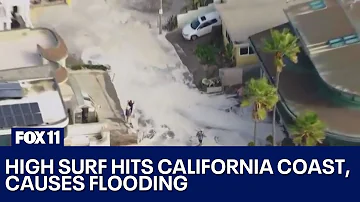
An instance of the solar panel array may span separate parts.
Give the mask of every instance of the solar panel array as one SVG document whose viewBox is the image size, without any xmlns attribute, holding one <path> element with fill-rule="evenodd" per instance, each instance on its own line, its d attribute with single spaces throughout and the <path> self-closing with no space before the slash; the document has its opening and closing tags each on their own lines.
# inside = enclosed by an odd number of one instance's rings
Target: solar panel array
<svg viewBox="0 0 360 202">
<path fill-rule="evenodd" d="M 0 108 L 0 128 L 10 128 L 16 126 L 22 127 L 23 126 L 33 126 L 42 124 L 43 122 L 42 114 L 41 114 L 38 103 L 23 103 L 21 104 L 5 105 L 1 105 Z"/>
<path fill-rule="evenodd" d="M 0 99 L 5 99 L 18 98 L 22 98 L 23 96 L 23 91 L 21 86 L 20 83 L 16 82 L 0 82 Z"/>
</svg>

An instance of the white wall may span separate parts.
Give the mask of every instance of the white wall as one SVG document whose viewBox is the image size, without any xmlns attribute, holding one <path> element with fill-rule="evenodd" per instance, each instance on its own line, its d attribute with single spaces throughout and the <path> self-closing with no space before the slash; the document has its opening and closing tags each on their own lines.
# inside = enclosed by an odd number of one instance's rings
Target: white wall
<svg viewBox="0 0 360 202">
<path fill-rule="evenodd" d="M 195 19 L 199 16 L 203 15 L 207 13 L 215 11 L 215 7 L 214 4 L 209 4 L 208 6 L 204 7 L 200 7 L 199 9 L 195 10 L 188 11 L 187 13 L 177 15 L 177 21 L 179 29 L 185 27 L 183 26 L 189 23 Z"/>
<path fill-rule="evenodd" d="M 29 128 L 66 128 L 64 127 L 68 126 L 69 122 L 68 118 L 65 118 L 67 119 L 62 122 L 56 124 L 46 125 L 37 126 L 31 127 Z M 0 130 L 0 136 L 3 135 L 7 135 L 11 134 L 11 129 L 2 129 L 4 130 Z"/>
<path fill-rule="evenodd" d="M 74 136 L 94 134 L 100 133 L 102 131 L 109 126 L 108 125 L 107 123 L 99 122 L 97 123 L 92 123 L 80 124 L 68 125 L 68 137 Z"/>
</svg>

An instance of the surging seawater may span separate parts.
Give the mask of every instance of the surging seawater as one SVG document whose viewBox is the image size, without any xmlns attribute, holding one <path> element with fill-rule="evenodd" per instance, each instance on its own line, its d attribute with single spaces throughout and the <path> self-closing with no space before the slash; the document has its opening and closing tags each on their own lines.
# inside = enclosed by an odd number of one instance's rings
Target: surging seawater
<svg viewBox="0 0 360 202">
<path fill-rule="evenodd" d="M 132 122 L 134 126 L 144 138 L 141 144 L 154 145 L 197 145 L 195 134 L 199 129 L 204 130 L 205 135 L 204 144 L 209 145 L 245 145 L 252 140 L 253 124 L 249 112 L 241 115 L 225 110 L 238 104 L 237 100 L 229 99 L 222 95 L 214 96 L 202 94 L 196 89 L 189 87 L 189 80 L 183 75 L 189 72 L 179 58 L 173 46 L 166 40 L 164 35 L 159 36 L 156 26 L 156 15 L 143 13 L 125 7 L 126 0 L 109 0 L 105 1 L 95 0 L 76 0 L 71 8 L 65 7 L 48 8 L 40 14 L 35 25 L 54 28 L 64 39 L 70 52 L 87 62 L 106 64 L 110 65 L 115 76 L 114 81 L 118 96 L 124 108 L 127 100 L 135 100 L 135 117 Z M 258 129 L 258 139 L 264 139 L 271 132 L 271 124 L 260 123 Z M 60 18 L 55 16 L 65 16 Z"/>
</svg>

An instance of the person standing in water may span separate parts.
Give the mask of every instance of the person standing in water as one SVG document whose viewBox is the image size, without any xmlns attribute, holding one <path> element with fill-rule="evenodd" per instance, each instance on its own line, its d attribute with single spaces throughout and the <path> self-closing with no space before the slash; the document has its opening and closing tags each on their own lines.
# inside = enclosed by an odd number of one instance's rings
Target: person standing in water
<svg viewBox="0 0 360 202">
<path fill-rule="evenodd" d="M 126 119 L 126 123 L 129 123 L 131 115 L 132 115 L 134 103 L 132 100 L 129 100 L 127 104 L 126 111 L 125 110 Z"/>
<path fill-rule="evenodd" d="M 199 131 L 198 131 L 196 135 L 198 139 L 199 143 L 199 147 L 200 146 L 203 144 L 203 139 L 205 136 L 202 130 L 201 130 Z"/>
<path fill-rule="evenodd" d="M 131 115 L 133 111 L 134 101 L 130 100 L 128 102 L 128 106 L 130 107 L 131 113 Z"/>
</svg>

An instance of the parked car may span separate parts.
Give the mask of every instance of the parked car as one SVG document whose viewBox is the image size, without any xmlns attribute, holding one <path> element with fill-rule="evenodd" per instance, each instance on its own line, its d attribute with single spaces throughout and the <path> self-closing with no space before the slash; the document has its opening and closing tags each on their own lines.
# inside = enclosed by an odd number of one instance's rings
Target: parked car
<svg viewBox="0 0 360 202">
<path fill-rule="evenodd" d="M 212 27 L 214 26 L 221 25 L 221 21 L 220 16 L 218 12 L 211 12 L 201 16 L 200 16 L 189 24 L 185 25 L 183 29 L 182 28 L 182 33 L 183 37 L 187 40 L 194 40 L 204 35 L 208 34 L 212 32 Z"/>
</svg>

